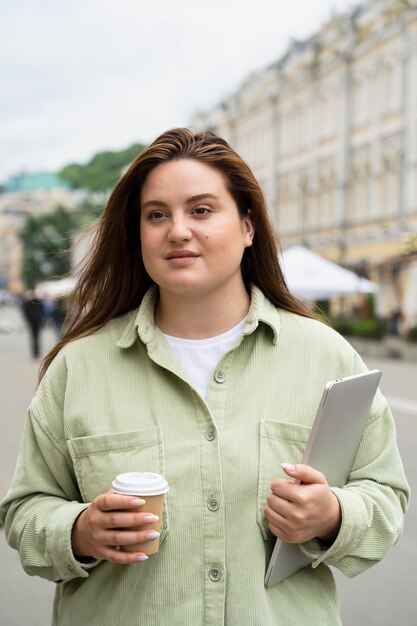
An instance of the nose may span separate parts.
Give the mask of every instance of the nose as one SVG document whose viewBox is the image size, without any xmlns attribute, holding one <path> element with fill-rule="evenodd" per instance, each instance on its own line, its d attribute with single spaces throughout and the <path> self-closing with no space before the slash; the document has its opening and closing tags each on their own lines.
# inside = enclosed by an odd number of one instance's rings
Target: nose
<svg viewBox="0 0 417 626">
<path fill-rule="evenodd" d="M 192 238 L 192 234 L 190 229 L 187 224 L 185 219 L 182 215 L 177 217 L 172 217 L 168 234 L 168 238 L 170 242 L 177 242 L 188 241 Z"/>
</svg>

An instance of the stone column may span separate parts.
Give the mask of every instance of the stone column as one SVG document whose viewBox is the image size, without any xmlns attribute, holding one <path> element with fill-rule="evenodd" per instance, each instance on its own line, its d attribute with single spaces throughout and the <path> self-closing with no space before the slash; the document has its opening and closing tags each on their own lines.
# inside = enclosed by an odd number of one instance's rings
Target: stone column
<svg viewBox="0 0 417 626">
<path fill-rule="evenodd" d="M 344 67 L 342 71 L 341 80 L 340 98 L 339 103 L 340 108 L 339 127 L 339 151 L 336 163 L 337 171 L 337 177 L 336 210 L 338 231 L 339 263 L 344 263 L 346 254 L 345 234 L 347 218 L 348 190 L 350 159 L 351 112 L 352 102 L 352 76 L 351 59 L 352 41 L 348 41 L 342 60 Z"/>
</svg>

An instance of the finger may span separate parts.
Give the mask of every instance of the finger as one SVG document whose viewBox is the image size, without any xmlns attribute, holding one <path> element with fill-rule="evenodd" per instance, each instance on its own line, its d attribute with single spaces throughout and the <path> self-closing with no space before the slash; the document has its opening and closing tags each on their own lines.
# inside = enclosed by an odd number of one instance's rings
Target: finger
<svg viewBox="0 0 417 626">
<path fill-rule="evenodd" d="M 125 546 L 142 543 L 155 540 L 160 537 L 160 533 L 151 529 L 147 530 L 135 530 L 118 530 L 108 531 L 105 535 L 103 543 L 106 545 Z"/>
<path fill-rule="evenodd" d="M 273 494 L 289 502 L 295 501 L 293 500 L 297 498 L 297 491 L 300 487 L 298 482 L 289 481 L 285 479 L 276 479 L 271 484 L 271 490 Z"/>
<path fill-rule="evenodd" d="M 288 526 L 287 520 L 282 516 L 267 506 L 266 506 L 264 510 L 264 514 L 267 521 L 269 529 L 275 536 L 284 541 L 289 541 L 290 537 L 291 530 Z"/>
<path fill-rule="evenodd" d="M 283 525 L 287 531 L 293 532 L 299 530 L 309 528 L 311 525 L 311 517 L 308 510 L 304 507 L 283 501 L 279 502 L 279 498 L 275 503 L 268 500 L 268 509 L 265 513 L 266 518 L 273 523 Z"/>
<path fill-rule="evenodd" d="M 281 465 L 286 474 L 291 477 L 305 484 L 327 484 L 327 481 L 325 477 L 322 473 L 307 465 L 301 464 L 297 464 L 295 465 L 287 463 L 282 463 Z"/>
<path fill-rule="evenodd" d="M 268 526 L 271 532 L 278 538 L 282 541 L 289 543 L 302 543 L 304 539 L 301 534 L 295 534 L 291 531 L 287 532 L 284 528 L 270 523 Z"/>
<path fill-rule="evenodd" d="M 146 501 L 141 498 L 122 495 L 110 491 L 97 497 L 94 501 L 95 505 L 101 510 L 103 511 L 122 510 L 136 508 L 143 505 Z"/>
<path fill-rule="evenodd" d="M 318 499 L 322 499 L 330 490 L 330 489 L 327 483 L 320 483 L 309 484 L 283 480 L 278 480 L 271 483 L 271 487 L 272 495 L 297 507 L 297 508 L 310 509 L 315 506 Z"/>
<path fill-rule="evenodd" d="M 105 528 L 125 528 L 141 526 L 148 526 L 154 524 L 159 520 L 158 516 L 146 511 L 136 513 L 115 511 L 111 511 L 104 514 L 105 520 Z"/>
<path fill-rule="evenodd" d="M 267 504 L 265 507 L 264 511 L 271 511 L 285 518 L 289 518 L 291 514 L 291 509 L 293 508 L 291 502 L 278 496 L 272 493 L 267 496 Z"/>
<path fill-rule="evenodd" d="M 100 558 L 112 562 L 120 564 L 129 564 L 146 561 L 149 557 L 142 552 L 126 552 L 118 550 L 115 546 L 105 546 L 102 551 Z"/>
<path fill-rule="evenodd" d="M 280 539 L 289 543 L 300 543 L 314 536 L 314 532 L 313 534 L 301 524 L 301 525 L 291 516 L 285 517 L 280 513 L 275 511 L 269 507 L 265 507 L 264 511 L 265 517 L 268 522 L 268 526 L 272 533 Z"/>
</svg>

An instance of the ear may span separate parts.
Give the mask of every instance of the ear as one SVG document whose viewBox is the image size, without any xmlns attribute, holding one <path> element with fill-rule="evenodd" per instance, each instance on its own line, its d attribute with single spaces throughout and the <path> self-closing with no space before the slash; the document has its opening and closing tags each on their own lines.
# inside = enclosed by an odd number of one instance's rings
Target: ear
<svg viewBox="0 0 417 626">
<path fill-rule="evenodd" d="M 250 210 L 248 210 L 248 212 L 247 216 L 242 219 L 242 222 L 245 234 L 245 247 L 249 247 L 252 246 L 253 238 L 255 234 L 255 227 L 252 221 L 250 214 Z"/>
</svg>

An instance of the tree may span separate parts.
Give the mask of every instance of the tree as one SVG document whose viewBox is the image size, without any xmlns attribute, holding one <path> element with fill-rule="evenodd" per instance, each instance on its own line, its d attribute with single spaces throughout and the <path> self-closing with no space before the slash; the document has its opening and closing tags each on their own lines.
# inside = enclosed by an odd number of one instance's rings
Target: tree
<svg viewBox="0 0 417 626">
<path fill-rule="evenodd" d="M 134 144 L 128 148 L 118 152 L 109 151 L 98 153 L 85 165 L 73 163 L 66 166 L 58 173 L 59 177 L 67 181 L 75 188 L 81 188 L 93 191 L 107 191 L 113 188 L 120 177 L 124 169 L 131 163 L 144 147 L 144 144 Z"/>
<path fill-rule="evenodd" d="M 50 213 L 27 216 L 25 223 L 20 233 L 20 239 L 23 245 L 23 252 L 22 275 L 24 282 L 28 288 L 33 288 L 38 282 L 55 277 L 61 277 L 67 274 L 71 268 L 70 254 L 71 234 L 78 225 L 78 215 L 67 210 L 60 206 Z"/>
</svg>

